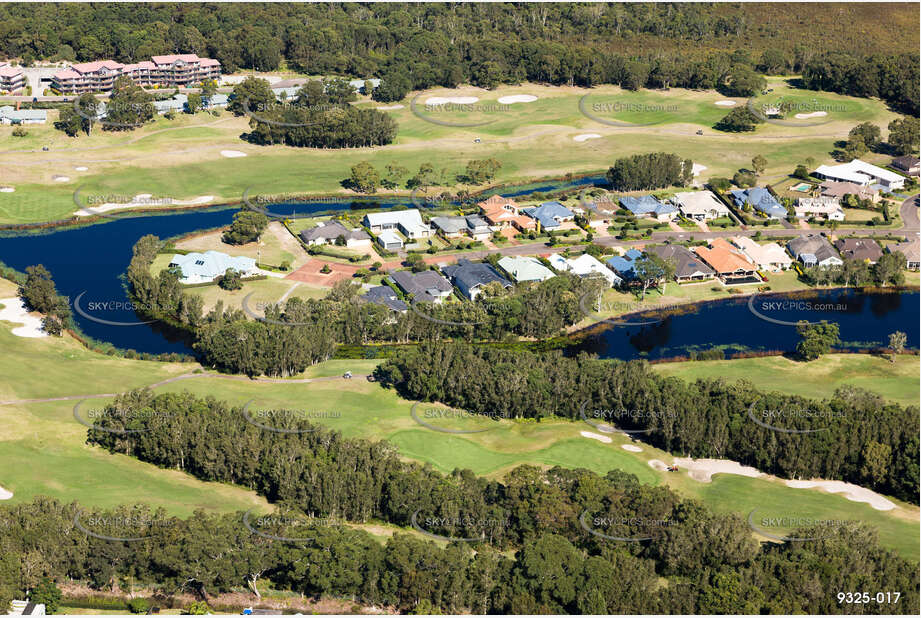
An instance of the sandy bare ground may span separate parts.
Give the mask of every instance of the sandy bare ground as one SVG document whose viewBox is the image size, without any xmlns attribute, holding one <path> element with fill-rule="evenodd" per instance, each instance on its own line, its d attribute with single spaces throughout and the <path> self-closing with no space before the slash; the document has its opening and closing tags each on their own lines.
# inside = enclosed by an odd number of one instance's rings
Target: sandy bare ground
<svg viewBox="0 0 921 618">
<path fill-rule="evenodd" d="M 703 164 L 693 163 L 692 166 L 692 175 L 695 176 L 699 175 L 701 172 L 707 169 L 707 166 L 701 165 Z"/>
<path fill-rule="evenodd" d="M 809 489 L 815 488 L 832 493 L 841 494 L 848 500 L 866 503 L 876 510 L 887 511 L 895 509 L 896 505 L 884 497 L 871 490 L 852 484 L 841 481 L 812 480 L 808 481 L 798 480 L 788 480 L 784 483 L 789 487 Z"/>
<path fill-rule="evenodd" d="M 723 100 L 715 102 L 715 105 L 722 107 L 732 107 L 736 105 L 736 102 L 731 100 Z"/>
<path fill-rule="evenodd" d="M 604 443 L 612 443 L 612 438 L 599 434 L 591 432 L 585 431 L 581 431 L 580 434 L 584 437 L 592 439 L 597 440 Z"/>
<path fill-rule="evenodd" d="M 763 473 L 752 467 L 742 465 L 737 462 L 728 460 L 712 459 L 675 458 L 674 463 L 678 465 L 680 469 L 687 469 L 689 477 L 702 482 L 711 482 L 713 475 L 721 473 L 739 475 L 754 478 L 763 476 Z"/>
<path fill-rule="evenodd" d="M 524 103 L 536 101 L 538 97 L 532 95 L 522 94 L 517 95 L 509 95 L 501 97 L 497 100 L 499 104 L 504 104 Z"/>
<path fill-rule="evenodd" d="M 437 96 L 433 97 L 429 97 L 425 102 L 426 105 L 433 105 L 456 104 L 461 105 L 472 104 L 478 102 L 480 98 L 473 96 L 440 97 Z"/>
<path fill-rule="evenodd" d="M 602 137 L 600 134 L 594 133 L 587 133 L 583 134 L 580 134 L 573 137 L 573 140 L 577 142 L 582 142 L 586 141 L 590 139 L 598 139 Z"/>
<path fill-rule="evenodd" d="M 382 106 L 376 107 L 377 110 L 383 110 L 381 111 L 392 110 L 403 109 L 405 105 L 399 104 L 394 104 L 396 105 Z"/>
<path fill-rule="evenodd" d="M 0 187 L 0 193 L 11 193 L 15 191 L 15 187 L 3 186 L 5 187 Z"/>
<path fill-rule="evenodd" d="M 634 452 L 642 452 L 642 449 L 640 447 L 630 444 L 623 444 L 622 443 L 621 448 L 627 451 Z"/>
<path fill-rule="evenodd" d="M 103 212 L 132 208 L 158 206 L 190 206 L 207 204 L 215 200 L 215 196 L 211 195 L 200 196 L 189 200 L 178 200 L 170 198 L 153 198 L 151 194 L 138 194 L 131 202 L 117 203 L 106 203 L 90 207 L 77 210 L 74 214 L 77 216 L 91 216 Z"/>
<path fill-rule="evenodd" d="M 0 500 L 7 500 L 13 497 L 13 493 L 5 489 L 1 486 L 0 487 Z"/>
<path fill-rule="evenodd" d="M 827 112 L 823 111 L 817 111 L 809 113 L 798 113 L 793 116 L 797 119 L 807 119 L 817 117 L 822 117 L 827 116 Z"/>
<path fill-rule="evenodd" d="M 37 338 L 49 336 L 42 329 L 42 323 L 41 318 L 31 315 L 27 311 L 21 299 L 17 297 L 0 299 L 0 321 L 5 321 L 22 324 L 22 326 L 12 328 L 12 334 L 20 337 Z"/>
<path fill-rule="evenodd" d="M 664 472 L 667 471 L 667 465 L 660 460 L 656 459 L 648 460 L 648 463 L 650 466 L 658 471 Z"/>
<path fill-rule="evenodd" d="M 235 150 L 221 150 L 220 154 L 224 157 L 231 158 L 239 158 L 248 156 L 243 152 Z"/>
</svg>

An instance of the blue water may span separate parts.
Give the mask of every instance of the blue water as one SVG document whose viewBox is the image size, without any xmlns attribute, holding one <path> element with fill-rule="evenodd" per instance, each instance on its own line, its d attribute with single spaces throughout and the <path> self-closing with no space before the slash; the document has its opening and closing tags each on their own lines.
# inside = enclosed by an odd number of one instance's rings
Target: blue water
<svg viewBox="0 0 921 618">
<path fill-rule="evenodd" d="M 722 346 L 728 358 L 732 353 L 748 351 L 793 351 L 799 339 L 795 326 L 774 323 L 757 316 L 749 309 L 749 298 L 721 300 L 689 307 L 656 323 L 639 326 L 606 325 L 592 329 L 588 337 L 571 351 L 586 351 L 595 353 L 604 358 L 643 358 L 656 359 L 687 355 L 691 352 Z M 852 290 L 817 290 L 806 297 L 800 295 L 758 295 L 752 303 L 755 309 L 766 318 L 795 323 L 800 320 L 815 322 L 825 320 L 839 324 L 841 344 L 837 348 L 868 349 L 887 345 L 889 335 L 896 331 L 906 332 L 908 339 L 907 347 L 918 349 L 919 345 L 919 292 L 883 293 L 863 293 Z M 625 317 L 620 321 L 647 322 L 657 318 L 644 316 L 636 319 Z"/>
</svg>

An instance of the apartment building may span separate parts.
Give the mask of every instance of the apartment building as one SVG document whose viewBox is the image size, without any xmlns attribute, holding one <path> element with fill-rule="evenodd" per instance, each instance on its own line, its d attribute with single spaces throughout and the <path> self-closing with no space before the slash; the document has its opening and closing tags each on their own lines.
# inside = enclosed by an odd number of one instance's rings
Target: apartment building
<svg viewBox="0 0 921 618">
<path fill-rule="evenodd" d="M 112 89 L 116 78 L 123 76 L 131 77 L 139 86 L 163 86 L 170 87 L 194 85 L 206 80 L 219 80 L 221 73 L 221 66 L 217 60 L 199 57 L 195 54 L 175 54 L 173 55 L 153 56 L 151 60 L 128 65 L 109 60 L 75 64 L 69 68 L 53 75 L 52 80 L 53 87 L 65 94 L 82 94 L 88 92 L 106 92 Z"/>
<path fill-rule="evenodd" d="M 0 62 L 0 92 L 12 93 L 20 90 L 26 86 L 26 81 L 24 73 L 20 68 L 14 67 L 5 62 Z"/>
</svg>

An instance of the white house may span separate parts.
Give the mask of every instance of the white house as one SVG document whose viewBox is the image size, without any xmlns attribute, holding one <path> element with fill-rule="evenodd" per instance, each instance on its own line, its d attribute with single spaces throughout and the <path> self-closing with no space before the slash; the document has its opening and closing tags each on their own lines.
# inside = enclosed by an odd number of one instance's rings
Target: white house
<svg viewBox="0 0 921 618">
<path fill-rule="evenodd" d="M 729 216 L 729 209 L 711 191 L 679 192 L 672 197 L 672 201 L 683 215 L 688 218 L 699 221 L 711 220 L 724 216 Z"/>
<path fill-rule="evenodd" d="M 889 191 L 903 188 L 905 178 L 901 175 L 858 159 L 854 159 L 848 163 L 834 166 L 821 165 L 815 170 L 814 175 L 821 178 L 830 180 L 851 182 L 863 186 L 868 186 L 872 184 L 878 184 Z"/>
<path fill-rule="evenodd" d="M 570 272 L 581 277 L 601 276 L 613 287 L 621 284 L 624 280 L 594 257 L 588 254 L 584 254 L 576 258 L 567 259 L 558 254 L 553 254 L 548 257 L 548 260 L 557 271 Z"/>
<path fill-rule="evenodd" d="M 393 229 L 385 229 L 378 234 L 376 238 L 378 242 L 384 249 L 393 251 L 403 248 L 404 244 L 402 239 Z"/>
<path fill-rule="evenodd" d="M 762 270 L 767 270 L 775 272 L 790 268 L 792 264 L 792 259 L 781 246 L 773 242 L 762 245 L 760 245 L 750 238 L 745 236 L 739 236 L 731 239 L 731 242 L 737 247 L 754 263 Z"/>
<path fill-rule="evenodd" d="M 44 124 L 47 119 L 47 114 L 46 110 L 40 109 L 25 109 L 17 110 L 11 106 L 2 106 L 0 109 L 0 124 Z"/>
<path fill-rule="evenodd" d="M 383 231 L 396 229 L 403 233 L 407 238 L 414 240 L 430 237 L 433 233 L 431 227 L 423 222 L 419 209 L 406 209 L 408 210 L 368 213 L 363 220 L 363 224 L 370 229 L 372 233 L 379 234 Z"/>
<path fill-rule="evenodd" d="M 839 221 L 845 221 L 845 214 L 841 206 L 838 198 L 832 197 L 817 197 L 815 198 L 797 198 L 795 205 L 795 214 L 797 218 L 806 219 L 812 217 L 822 217 L 828 220 Z"/>
<path fill-rule="evenodd" d="M 188 284 L 192 284 L 210 282 L 219 276 L 224 275 L 228 269 L 233 269 L 245 277 L 259 273 L 254 258 L 238 256 L 234 257 L 215 251 L 208 251 L 204 253 L 193 252 L 185 255 L 175 254 L 170 261 L 169 268 L 179 268 L 181 272 L 180 282 Z"/>
<path fill-rule="evenodd" d="M 555 276 L 552 270 L 543 265 L 540 260 L 534 257 L 527 257 L 505 256 L 498 261 L 498 265 L 512 278 L 517 282 L 534 281 L 544 281 Z"/>
</svg>

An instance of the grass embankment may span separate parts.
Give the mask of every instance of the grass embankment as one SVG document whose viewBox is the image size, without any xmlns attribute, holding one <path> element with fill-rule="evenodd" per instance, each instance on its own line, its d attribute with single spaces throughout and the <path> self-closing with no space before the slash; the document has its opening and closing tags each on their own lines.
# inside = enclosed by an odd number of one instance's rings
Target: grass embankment
<svg viewBox="0 0 921 618">
<path fill-rule="evenodd" d="M 402 102 L 403 108 L 389 111 L 400 125 L 395 143 L 384 147 L 337 150 L 254 146 L 239 139 L 249 129 L 246 117 L 199 115 L 162 119 L 129 134 L 95 131 L 91 137 L 68 138 L 48 124 L 29 126 L 29 138 L 12 138 L 10 127 L 0 127 L 0 165 L 15 171 L 15 192 L 0 194 L 0 223 L 27 223 L 68 217 L 75 209 L 72 194 L 80 186 L 81 194 L 130 196 L 145 193 L 182 200 L 211 195 L 215 202 L 239 201 L 247 188 L 251 194 L 350 194 L 340 186 L 354 164 L 365 159 L 381 170 L 391 162 L 415 172 L 422 163 L 432 163 L 432 152 L 438 152 L 437 167 L 452 176 L 463 171 L 468 160 L 494 157 L 504 164 L 494 182 L 503 184 L 605 169 L 618 157 L 652 151 L 675 152 L 707 167 L 701 177 L 730 176 L 739 168 L 750 167 L 752 157 L 760 153 L 769 161 L 764 180 L 785 176 L 809 157 L 820 163 L 831 163 L 829 151 L 857 122 L 872 121 L 884 127 L 896 116 L 881 101 L 793 90 L 781 80 L 771 79 L 772 97 L 816 99 L 830 110 L 827 124 L 795 126 L 761 125 L 751 134 L 724 134 L 711 128 L 730 109 L 714 105 L 725 97 L 714 91 L 669 90 L 628 92 L 609 86 L 588 89 L 534 85 L 504 86 L 492 91 L 469 87 L 425 92 L 417 101 L 417 112 L 429 118 L 455 124 L 489 122 L 477 127 L 452 127 L 428 122 L 412 113 L 413 92 Z M 478 112 L 427 109 L 425 102 L 430 96 L 477 96 Z M 497 99 L 514 94 L 532 94 L 537 101 L 502 106 Z M 595 118 L 650 126 L 611 126 L 580 112 L 580 99 L 587 94 L 583 107 Z M 249 155 L 244 158 L 225 158 L 221 150 L 239 150 Z M 602 137 L 576 143 L 574 136 L 594 132 Z M 52 176 L 67 176 L 70 181 L 56 181 Z M 366 99 L 357 104 L 378 106 Z M 49 145 L 49 151 L 42 152 L 38 145 Z"/>
</svg>

